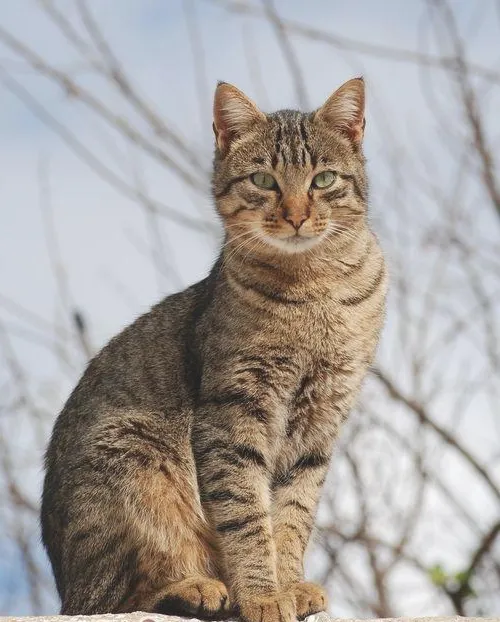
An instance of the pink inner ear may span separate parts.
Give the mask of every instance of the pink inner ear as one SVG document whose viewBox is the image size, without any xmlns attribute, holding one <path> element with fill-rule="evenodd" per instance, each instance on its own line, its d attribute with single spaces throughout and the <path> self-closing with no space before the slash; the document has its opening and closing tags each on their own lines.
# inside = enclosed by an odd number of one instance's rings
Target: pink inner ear
<svg viewBox="0 0 500 622">
<path fill-rule="evenodd" d="M 217 144 L 221 150 L 225 150 L 229 141 L 228 123 L 227 114 L 224 109 L 227 96 L 222 90 L 224 86 L 219 86 L 216 92 L 216 95 L 214 101 L 213 119 L 214 118 L 213 126 Z"/>
<path fill-rule="evenodd" d="M 364 114 L 364 83 L 362 79 L 357 78 L 347 82 L 334 92 L 321 108 L 317 112 L 317 117 L 342 132 L 348 135 L 350 139 L 356 142 L 360 142 L 363 136 L 363 132 L 365 123 Z"/>
<path fill-rule="evenodd" d="M 216 132 L 217 143 L 221 149 L 226 149 L 232 139 L 248 129 L 250 126 L 259 121 L 265 120 L 265 116 L 247 96 L 235 87 L 226 83 L 222 83 L 217 88 L 214 100 L 214 111 L 213 113 Z"/>
<path fill-rule="evenodd" d="M 214 126 L 218 134 L 225 129 L 225 125 L 224 104 L 226 98 L 221 86 L 219 86 L 216 92 L 214 102 L 213 112 Z"/>
</svg>

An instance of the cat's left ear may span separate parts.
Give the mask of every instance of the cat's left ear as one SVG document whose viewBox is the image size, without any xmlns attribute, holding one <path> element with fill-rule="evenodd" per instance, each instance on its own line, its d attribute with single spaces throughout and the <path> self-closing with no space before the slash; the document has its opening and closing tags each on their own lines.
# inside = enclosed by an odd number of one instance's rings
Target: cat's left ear
<svg viewBox="0 0 500 622">
<path fill-rule="evenodd" d="M 322 107 L 317 110 L 313 119 L 323 121 L 335 129 L 348 136 L 355 145 L 360 145 L 363 138 L 365 123 L 364 113 L 365 107 L 365 92 L 364 79 L 362 77 L 352 79 L 346 82 L 331 95 Z"/>
<path fill-rule="evenodd" d="M 232 85 L 227 83 L 222 82 L 217 85 L 214 98 L 213 119 L 213 128 L 216 139 L 217 145 L 223 154 L 227 151 L 232 141 L 255 124 L 259 122 L 266 122 L 266 116 L 257 107 L 254 102 L 241 91 Z"/>
</svg>

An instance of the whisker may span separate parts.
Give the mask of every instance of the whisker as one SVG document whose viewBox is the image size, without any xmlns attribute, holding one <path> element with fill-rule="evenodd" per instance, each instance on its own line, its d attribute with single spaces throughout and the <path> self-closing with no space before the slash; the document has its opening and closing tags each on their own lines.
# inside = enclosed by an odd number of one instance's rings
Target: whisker
<svg viewBox="0 0 500 622">
<path fill-rule="evenodd" d="M 248 251 L 245 256 L 242 260 L 243 264 L 245 262 L 249 254 L 255 250 L 260 244 L 262 241 L 261 237 L 260 236 L 256 236 L 257 239 L 256 244 L 253 245 Z"/>
<path fill-rule="evenodd" d="M 224 223 L 224 228 L 227 229 L 232 228 L 245 226 L 245 224 L 248 224 L 248 221 L 240 221 L 240 222 L 225 224 Z"/>
<path fill-rule="evenodd" d="M 221 265 L 221 269 L 226 266 L 229 261 L 234 257 L 234 255 L 244 248 L 249 244 L 255 240 L 261 238 L 257 231 L 253 231 L 246 232 L 250 235 L 247 237 L 239 244 L 233 249 L 225 256 Z"/>
<path fill-rule="evenodd" d="M 257 236 L 257 232 L 253 231 L 249 231 L 246 236 L 239 236 L 244 238 L 240 243 L 235 246 L 229 254 L 231 256 L 233 255 L 235 251 L 237 251 L 241 248 L 248 242 L 252 241 Z"/>
<path fill-rule="evenodd" d="M 222 268 L 229 264 L 237 254 L 238 254 L 254 241 L 255 237 L 251 237 L 253 238 L 246 239 L 224 259 L 224 260 L 221 267 Z"/>
<path fill-rule="evenodd" d="M 225 242 L 222 246 L 222 248 L 224 248 L 229 245 L 236 240 L 237 240 L 247 235 L 250 235 L 254 233 L 254 230 L 247 230 L 237 235 L 232 237 Z"/>
<path fill-rule="evenodd" d="M 339 223 L 335 223 L 331 222 L 328 227 L 328 232 L 340 234 L 338 235 L 345 237 L 354 241 L 359 238 L 359 234 L 353 232 L 349 230 L 349 228 Z"/>
</svg>

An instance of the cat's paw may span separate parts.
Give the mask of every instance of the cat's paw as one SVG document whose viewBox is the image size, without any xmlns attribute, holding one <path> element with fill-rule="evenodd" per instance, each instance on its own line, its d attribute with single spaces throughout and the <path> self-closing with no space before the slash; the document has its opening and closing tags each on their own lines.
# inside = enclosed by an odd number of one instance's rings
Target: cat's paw
<svg viewBox="0 0 500 622">
<path fill-rule="evenodd" d="M 226 587 L 222 582 L 215 579 L 200 577 L 202 578 L 185 579 L 169 586 L 157 608 L 158 612 L 174 614 L 173 613 L 194 615 L 201 618 L 215 619 L 229 617 L 231 607 Z"/>
<path fill-rule="evenodd" d="M 257 596 L 246 600 L 240 601 L 238 608 L 240 619 L 244 622 L 296 622 L 295 600 L 293 594 L 288 592 L 264 596 Z"/>
<path fill-rule="evenodd" d="M 313 583 L 305 582 L 297 582 L 288 588 L 295 598 L 296 609 L 298 618 L 302 619 L 310 615 L 326 610 L 327 606 L 327 595 L 323 588 Z"/>
</svg>

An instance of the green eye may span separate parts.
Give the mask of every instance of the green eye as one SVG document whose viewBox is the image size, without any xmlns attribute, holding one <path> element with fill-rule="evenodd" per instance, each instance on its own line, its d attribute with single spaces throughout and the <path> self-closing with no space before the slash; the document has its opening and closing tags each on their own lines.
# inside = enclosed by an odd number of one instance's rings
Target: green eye
<svg viewBox="0 0 500 622">
<path fill-rule="evenodd" d="M 267 173 L 259 172 L 251 175 L 251 180 L 257 187 L 268 190 L 273 190 L 278 188 L 278 185 L 276 181 L 273 176 Z"/>
<path fill-rule="evenodd" d="M 313 178 L 311 186 L 315 188 L 322 189 L 327 188 L 332 185 L 336 178 L 336 172 L 327 170 L 322 172 L 318 174 Z"/>
</svg>

